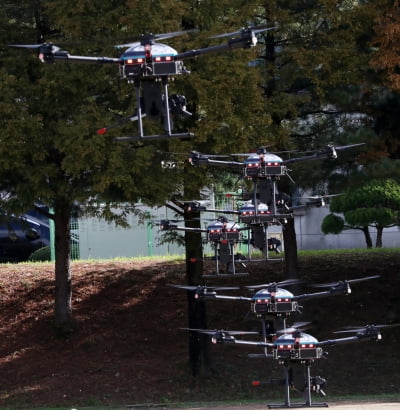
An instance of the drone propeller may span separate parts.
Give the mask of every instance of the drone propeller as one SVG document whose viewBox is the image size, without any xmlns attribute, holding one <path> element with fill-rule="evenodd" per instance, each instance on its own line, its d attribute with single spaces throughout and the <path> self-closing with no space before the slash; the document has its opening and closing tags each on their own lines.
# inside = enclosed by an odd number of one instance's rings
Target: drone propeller
<svg viewBox="0 0 400 410">
<path fill-rule="evenodd" d="M 376 325 L 368 325 L 361 327 L 347 327 L 343 330 L 336 331 L 333 333 L 362 333 L 367 334 L 375 332 L 378 332 L 380 329 L 392 327 L 396 327 L 400 326 L 400 323 L 396 324 Z"/>
<path fill-rule="evenodd" d="M 191 151 L 189 155 L 195 157 L 214 158 L 229 158 L 230 156 L 231 155 L 221 154 L 204 154 L 200 152 L 196 151 Z M 187 154 L 179 154 L 182 155 L 186 155 L 187 157 Z M 178 154 L 177 152 L 176 154 Z"/>
<path fill-rule="evenodd" d="M 277 333 L 282 334 L 291 334 L 299 331 L 303 331 L 307 329 L 311 328 L 311 322 L 295 322 L 291 327 L 278 330 L 277 329 Z"/>
<path fill-rule="evenodd" d="M 357 144 L 353 144 L 342 146 L 335 146 L 335 150 L 337 151 L 340 150 L 344 150 L 349 149 L 354 147 L 358 147 L 366 144 L 364 143 L 355 143 Z"/>
<path fill-rule="evenodd" d="M 51 43 L 43 43 L 39 44 L 11 44 L 8 46 L 12 47 L 17 48 L 36 49 L 46 50 L 44 51 L 49 52 L 55 53 L 61 50 L 61 48 Z"/>
<path fill-rule="evenodd" d="M 226 287 L 210 286 L 202 285 L 194 286 L 186 285 L 182 285 L 168 284 L 168 286 L 173 287 L 180 289 L 183 289 L 191 291 L 202 290 L 222 291 L 229 290 L 236 290 L 241 289 L 238 287 L 232 287 L 224 286 Z"/>
<path fill-rule="evenodd" d="M 196 29 L 192 29 L 188 30 L 178 31 L 154 35 L 154 38 L 160 40 L 174 37 L 191 33 L 197 32 L 200 30 Z"/>
<path fill-rule="evenodd" d="M 149 219 L 151 220 L 146 220 L 148 221 L 155 224 L 160 224 L 170 222 L 176 223 L 183 222 L 185 221 L 182 219 L 157 219 L 153 220 Z"/>
<path fill-rule="evenodd" d="M 154 40 L 161 40 L 170 38 L 198 31 L 197 29 L 191 29 L 193 30 L 179 31 L 171 32 L 167 33 L 155 34 L 144 34 L 136 38 L 136 41 L 129 43 L 115 45 L 114 47 L 119 48 L 126 48 L 135 47 L 139 45 L 141 45 L 152 44 Z"/>
<path fill-rule="evenodd" d="M 255 34 L 257 34 L 261 32 L 272 30 L 278 28 L 276 27 L 257 26 L 255 27 L 249 27 L 233 32 L 221 34 L 210 37 L 211 38 L 219 38 L 232 37 L 250 31 Z"/>
<path fill-rule="evenodd" d="M 213 336 L 218 334 L 227 336 L 246 335 L 260 335 L 260 331 L 238 331 L 232 330 L 228 331 L 221 329 L 210 330 L 208 329 L 183 328 L 181 328 L 181 329 L 181 330 L 185 330 L 193 332 L 201 333 Z"/>
<path fill-rule="evenodd" d="M 279 286 L 289 286 L 297 284 L 301 282 L 300 280 L 296 279 L 288 279 L 283 281 L 277 282 L 272 282 L 268 284 L 253 285 L 245 286 L 246 288 L 251 289 L 270 288 L 275 288 Z"/>
<path fill-rule="evenodd" d="M 316 200 L 321 199 L 330 198 L 343 195 L 344 194 L 329 194 L 325 195 L 321 195 L 303 196 L 298 199 L 305 199 Z"/>
<path fill-rule="evenodd" d="M 379 275 L 372 275 L 374 276 L 370 276 L 361 278 L 347 280 L 334 282 L 321 284 L 315 284 L 311 286 L 313 287 L 317 287 L 321 288 L 328 287 L 333 287 L 338 286 L 342 284 L 358 283 L 360 282 L 378 278 L 381 276 Z"/>
</svg>

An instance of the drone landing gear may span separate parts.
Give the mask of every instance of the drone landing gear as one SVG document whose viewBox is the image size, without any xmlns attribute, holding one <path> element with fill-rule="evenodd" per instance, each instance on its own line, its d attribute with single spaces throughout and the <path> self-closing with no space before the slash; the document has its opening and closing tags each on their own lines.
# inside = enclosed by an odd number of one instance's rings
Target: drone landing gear
<svg viewBox="0 0 400 410">
<path fill-rule="evenodd" d="M 144 95 L 142 99 L 142 83 L 138 80 L 135 81 L 135 88 L 137 108 L 138 134 L 138 137 L 124 137 L 125 140 L 161 139 L 174 138 L 193 138 L 195 134 L 189 133 L 178 133 L 176 134 L 172 132 L 172 121 L 170 113 L 168 86 L 168 79 L 164 77 L 162 79 L 162 86 L 163 88 L 162 93 L 157 84 L 155 87 L 153 83 L 143 83 Z M 166 134 L 145 136 L 143 130 L 143 123 L 142 119 L 144 115 L 151 114 L 158 116 L 163 112 L 163 121 Z M 147 114 L 142 113 L 143 107 Z M 143 98 L 144 99 L 144 108 L 143 106 Z"/>
<path fill-rule="evenodd" d="M 186 109 L 186 100 L 184 96 L 175 95 L 170 97 L 168 96 L 168 78 L 162 78 L 162 90 L 159 85 L 152 82 L 146 81 L 142 83 L 139 79 L 135 79 L 135 90 L 137 110 L 136 114 L 130 117 L 125 118 L 121 120 L 116 124 L 106 128 L 103 128 L 97 131 L 98 134 L 103 134 L 111 129 L 124 124 L 130 121 L 137 121 L 138 135 L 133 137 L 117 137 L 116 140 L 121 141 L 138 141 L 164 139 L 173 138 L 184 139 L 195 137 L 193 133 L 172 133 L 173 126 L 170 112 L 172 108 L 174 112 L 179 114 L 192 115 Z M 166 134 L 144 135 L 143 126 L 143 117 L 162 120 Z M 170 106 L 170 98 L 171 98 L 172 107 Z"/>
<path fill-rule="evenodd" d="M 291 403 L 290 394 L 290 387 L 292 383 L 291 370 L 288 363 L 284 363 L 285 389 L 285 402 L 282 404 L 268 404 L 268 408 L 294 408 L 317 407 L 329 407 L 327 403 L 324 402 L 320 403 L 313 403 L 311 397 L 312 386 L 314 389 L 314 385 L 312 385 L 313 379 L 310 374 L 311 365 L 309 361 L 305 363 L 306 369 L 306 376 L 305 399 L 305 403 Z M 317 391 L 323 393 L 319 385 Z"/>
<path fill-rule="evenodd" d="M 214 257 L 216 265 L 216 269 L 215 273 L 204 275 L 202 277 L 222 277 L 243 276 L 248 274 L 246 272 L 240 273 L 236 271 L 236 265 L 237 261 L 235 259 L 234 248 L 234 244 L 230 243 L 231 244 L 226 244 L 218 246 L 215 246 L 214 253 Z M 221 272 L 220 265 L 221 263 L 227 266 L 227 272 Z M 244 267 L 246 266 L 241 262 Z"/>
</svg>

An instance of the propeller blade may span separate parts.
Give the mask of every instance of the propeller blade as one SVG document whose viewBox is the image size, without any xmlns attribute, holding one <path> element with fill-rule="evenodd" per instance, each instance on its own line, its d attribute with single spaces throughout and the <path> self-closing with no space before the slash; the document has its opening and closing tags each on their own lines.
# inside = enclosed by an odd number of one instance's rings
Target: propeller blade
<svg viewBox="0 0 400 410">
<path fill-rule="evenodd" d="M 344 330 L 335 331 L 334 333 L 354 333 L 371 330 L 379 330 L 385 328 L 393 327 L 397 327 L 400 326 L 400 322 L 396 324 L 392 324 L 376 325 L 368 325 L 361 327 L 351 327 L 351 326 L 344 328 Z"/>
<path fill-rule="evenodd" d="M 288 328 L 277 330 L 277 333 L 284 334 L 290 334 L 295 332 L 296 331 L 300 331 L 305 330 L 311 328 L 311 322 L 295 322 L 293 325 Z"/>
<path fill-rule="evenodd" d="M 245 286 L 245 287 L 249 289 L 253 289 L 268 288 L 272 286 L 288 286 L 298 284 L 302 282 L 298 279 L 288 279 L 283 281 L 277 282 L 272 282 L 268 284 L 253 285 Z"/>
<path fill-rule="evenodd" d="M 178 36 L 196 32 L 200 31 L 197 29 L 192 29 L 190 30 L 178 31 L 166 33 L 158 34 L 154 35 L 154 38 L 157 39 L 165 39 Z"/>
<path fill-rule="evenodd" d="M 353 144 L 342 146 L 334 147 L 336 151 L 341 150 L 349 149 L 354 147 L 358 147 L 367 144 L 365 143 L 356 143 L 358 144 Z"/>
<path fill-rule="evenodd" d="M 160 40 L 178 36 L 199 31 L 196 29 L 191 29 L 193 30 L 179 31 L 171 32 L 167 33 L 163 33 L 152 35 L 154 34 L 145 34 L 136 38 L 135 41 L 128 43 L 115 45 L 114 47 L 117 48 L 127 48 L 135 47 L 139 45 L 143 44 L 144 41 L 149 41 L 150 44 L 154 40 Z"/>
<path fill-rule="evenodd" d="M 328 287 L 333 287 L 338 285 L 342 283 L 358 283 L 360 282 L 378 278 L 381 276 L 379 275 L 372 275 L 374 276 L 370 276 L 361 278 L 346 280 L 328 283 L 320 284 L 315 284 L 311 286 L 314 287 L 321 288 Z"/>
<path fill-rule="evenodd" d="M 236 290 L 240 289 L 240 287 L 236 287 L 220 286 L 222 287 L 216 286 L 210 286 L 202 285 L 194 286 L 186 285 L 182 285 L 168 284 L 168 286 L 169 286 L 182 289 L 191 290 L 196 290 L 200 289 L 218 291 L 232 290 Z"/>
<path fill-rule="evenodd" d="M 42 46 L 47 44 L 43 43 L 41 44 L 10 44 L 9 47 L 19 48 L 36 49 L 40 48 Z"/>
<path fill-rule="evenodd" d="M 176 288 L 181 289 L 183 289 L 193 291 L 198 289 L 202 287 L 200 286 L 195 286 L 183 285 L 167 284 L 167 286 Z"/>
<path fill-rule="evenodd" d="M 140 42 L 136 41 L 134 42 L 122 44 L 114 45 L 114 47 L 119 49 L 120 48 L 132 48 L 137 46 L 140 45 Z"/>
<path fill-rule="evenodd" d="M 9 47 L 17 48 L 34 49 L 46 49 L 46 51 L 50 52 L 55 53 L 61 50 L 61 48 L 51 43 L 44 43 L 40 44 L 10 44 Z"/>
<path fill-rule="evenodd" d="M 205 329 L 184 328 L 180 329 L 183 330 L 191 331 L 195 332 L 202 333 L 210 335 L 214 335 L 217 333 L 223 333 L 223 334 L 232 336 L 235 335 L 258 335 L 261 333 L 257 331 L 228 331 L 221 329 L 217 329 L 213 330 Z"/>
<path fill-rule="evenodd" d="M 326 195 L 322 195 L 304 196 L 303 196 L 298 199 L 307 199 L 314 200 L 321 199 L 330 198 L 338 196 L 342 196 L 344 194 L 330 194 Z"/>
<path fill-rule="evenodd" d="M 209 38 L 219 38 L 232 37 L 244 33 L 242 32 L 250 31 L 255 34 L 257 34 L 261 32 L 275 29 L 278 27 L 255 26 L 257 27 L 251 27 L 243 28 L 243 29 L 228 33 L 219 34 L 219 35 L 212 36 Z"/>
</svg>

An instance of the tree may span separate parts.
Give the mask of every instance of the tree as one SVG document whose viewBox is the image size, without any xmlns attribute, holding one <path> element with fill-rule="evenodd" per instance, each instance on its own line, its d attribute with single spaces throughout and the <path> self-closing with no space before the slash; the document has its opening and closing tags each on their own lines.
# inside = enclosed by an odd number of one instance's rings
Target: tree
<svg viewBox="0 0 400 410">
<path fill-rule="evenodd" d="M 327 215 L 323 220 L 321 228 L 324 233 L 338 234 L 345 229 L 359 229 L 363 231 L 366 239 L 367 247 L 372 247 L 372 243 L 369 232 L 368 227 L 375 227 L 377 230 L 376 247 L 382 247 L 382 237 L 383 229 L 389 227 L 398 225 L 400 222 L 400 184 L 390 178 L 385 180 L 373 180 L 361 186 L 347 192 L 342 196 L 337 197 L 333 199 L 330 205 L 331 214 Z M 343 217 L 336 214 L 342 213 Z"/>
<path fill-rule="evenodd" d="M 400 50 L 400 42 L 399 38 L 400 30 L 400 9 L 399 0 L 394 0 L 396 1 L 390 2 L 385 12 L 379 16 L 376 20 L 374 27 L 376 34 L 374 40 L 374 44 L 377 48 L 376 52 L 371 62 L 372 66 L 380 70 L 384 70 L 387 81 L 387 85 L 391 88 L 398 91 L 400 90 L 400 75 L 398 71 L 400 64 L 400 58 L 399 54 Z"/>
<path fill-rule="evenodd" d="M 128 92 L 127 85 L 119 83 L 115 68 L 78 65 L 41 65 L 37 58 L 17 50 L 7 49 L 2 51 L 3 59 L 0 103 L 3 109 L 0 151 L 1 171 L 1 190 L 8 193 L 4 205 L 16 212 L 29 209 L 35 204 L 46 204 L 50 210 L 48 216 L 55 220 L 55 324 L 61 331 L 70 331 L 73 326 L 71 298 L 72 282 L 69 259 L 70 243 L 69 221 L 74 213 L 88 213 L 124 224 L 125 213 L 134 211 L 134 205 L 139 199 L 150 204 L 155 204 L 165 200 L 175 185 L 159 167 L 153 166 L 157 161 L 154 147 L 131 148 L 117 143 L 108 137 L 95 134 L 97 126 L 110 119 L 110 105 L 118 102 L 117 96 Z M 57 16 L 57 11 L 50 8 L 60 2 L 30 2 L 21 10 L 10 6 L 3 17 L 10 29 L 2 34 L 3 43 L 32 43 L 32 37 L 40 42 L 55 35 L 59 41 L 68 39 L 79 46 L 81 52 L 90 53 L 90 42 L 103 24 L 109 27 L 115 27 L 112 23 L 116 16 L 112 12 L 114 4 L 92 7 L 90 2 L 79 2 L 79 7 L 70 9 L 69 13 Z M 90 7 L 91 25 L 79 18 L 79 9 Z M 121 208 L 119 213 L 112 212 L 114 207 Z"/>
</svg>

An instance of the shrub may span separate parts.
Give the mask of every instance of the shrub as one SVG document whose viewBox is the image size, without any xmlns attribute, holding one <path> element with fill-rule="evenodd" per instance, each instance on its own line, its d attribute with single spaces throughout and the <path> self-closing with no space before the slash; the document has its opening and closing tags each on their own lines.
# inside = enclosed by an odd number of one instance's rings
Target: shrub
<svg viewBox="0 0 400 410">
<path fill-rule="evenodd" d="M 50 246 L 46 246 L 41 248 L 40 248 L 35 251 L 30 255 L 29 260 L 30 261 L 34 262 L 38 262 L 51 261 L 51 253 Z"/>
</svg>

